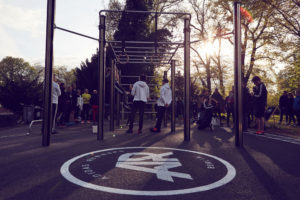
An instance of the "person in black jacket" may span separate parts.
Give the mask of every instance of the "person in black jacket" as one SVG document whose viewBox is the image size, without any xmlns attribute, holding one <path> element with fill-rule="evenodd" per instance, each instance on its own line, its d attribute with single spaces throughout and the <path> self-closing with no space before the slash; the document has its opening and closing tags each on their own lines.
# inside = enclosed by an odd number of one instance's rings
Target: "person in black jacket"
<svg viewBox="0 0 300 200">
<path fill-rule="evenodd" d="M 279 124 L 281 124 L 283 119 L 283 115 L 285 115 L 286 123 L 287 125 L 288 121 L 288 115 L 287 111 L 288 103 L 288 95 L 287 91 L 284 91 L 282 95 L 280 96 L 279 103 L 280 113 L 280 117 Z"/>
<path fill-rule="evenodd" d="M 249 106 L 251 94 L 250 96 L 249 88 L 248 88 L 244 82 L 242 85 L 242 93 L 243 103 L 242 107 L 243 111 L 243 131 L 247 131 L 247 130 L 249 126 L 249 121 L 250 119 L 249 114 L 250 106 Z"/>
<path fill-rule="evenodd" d="M 263 134 L 264 132 L 264 119 L 265 109 L 267 102 L 267 95 L 268 93 L 266 87 L 259 77 L 258 76 L 254 76 L 252 80 L 253 83 L 255 84 L 256 88 L 254 91 L 253 98 L 254 96 L 254 111 L 257 125 L 258 131 L 257 129 L 256 134 Z"/>
<path fill-rule="evenodd" d="M 287 96 L 288 96 L 287 109 L 288 116 L 289 120 L 288 121 L 288 125 L 292 124 L 291 123 L 292 120 L 295 125 L 296 123 L 294 115 L 293 106 L 294 101 L 294 97 L 293 93 L 289 92 Z"/>
</svg>

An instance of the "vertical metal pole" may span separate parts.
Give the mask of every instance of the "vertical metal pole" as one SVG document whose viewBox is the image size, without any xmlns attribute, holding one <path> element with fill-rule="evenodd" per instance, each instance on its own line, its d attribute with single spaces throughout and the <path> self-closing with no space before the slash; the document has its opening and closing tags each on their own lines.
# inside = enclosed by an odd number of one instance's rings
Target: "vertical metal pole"
<svg viewBox="0 0 300 200">
<path fill-rule="evenodd" d="M 166 110 L 164 114 L 164 127 L 167 127 L 167 116 L 168 112 L 167 114 L 168 108 L 166 108 Z M 167 71 L 164 71 L 164 74 L 163 79 L 167 79 Z"/>
<path fill-rule="evenodd" d="M 121 93 L 117 92 L 116 97 L 116 125 L 119 129 L 120 127 L 120 94 Z"/>
<path fill-rule="evenodd" d="M 243 138 L 242 123 L 243 119 L 242 108 L 242 81 L 241 60 L 241 31 L 240 10 L 240 2 L 234 2 L 234 115 L 235 113 L 234 121 L 235 143 L 236 146 L 243 146 Z"/>
<path fill-rule="evenodd" d="M 43 98 L 44 106 L 44 112 L 42 134 L 42 146 L 49 146 L 50 144 L 50 136 L 52 129 L 52 122 L 53 124 L 52 117 L 52 80 L 53 58 L 53 45 L 54 31 L 55 9 L 55 0 L 48 0 L 47 3 L 47 15 L 46 36 L 46 43 L 45 64 L 45 69 L 44 90 L 44 94 Z"/>
<path fill-rule="evenodd" d="M 175 60 L 171 60 L 171 79 L 172 83 L 171 81 L 172 97 L 172 107 L 171 124 L 171 133 L 175 133 Z"/>
<path fill-rule="evenodd" d="M 189 141 L 190 139 L 190 19 L 186 18 L 185 20 L 184 18 L 184 77 L 185 79 L 184 88 L 185 95 L 184 100 L 184 139 L 185 141 Z"/>
<path fill-rule="evenodd" d="M 115 100 L 114 95 L 114 77 L 115 79 L 114 75 L 115 67 L 114 68 L 115 64 L 115 62 L 116 61 L 112 60 L 111 68 L 110 79 L 110 131 L 114 131 L 114 102 L 115 104 L 114 98 Z"/>
<path fill-rule="evenodd" d="M 99 62 L 99 80 L 98 84 L 99 96 L 99 108 L 98 112 L 99 114 L 98 123 L 97 140 L 103 140 L 104 136 L 104 120 L 103 122 L 104 117 L 105 97 L 105 90 L 104 86 L 105 74 L 105 67 L 104 57 L 105 37 L 105 16 L 100 14 L 99 19 L 99 56 L 98 54 Z"/>
<path fill-rule="evenodd" d="M 119 129 L 120 127 L 120 93 L 121 92 L 117 91 L 116 96 L 116 125 Z M 120 74 L 118 68 L 117 70 L 117 66 L 115 66 L 115 69 L 117 74 L 119 78 L 119 80 L 115 80 L 119 82 L 117 83 L 120 83 Z"/>
</svg>

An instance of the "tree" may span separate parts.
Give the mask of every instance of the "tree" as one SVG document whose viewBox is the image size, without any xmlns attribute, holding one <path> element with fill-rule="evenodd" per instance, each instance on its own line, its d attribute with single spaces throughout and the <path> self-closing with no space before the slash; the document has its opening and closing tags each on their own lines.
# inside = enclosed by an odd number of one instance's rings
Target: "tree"
<svg viewBox="0 0 300 200">
<path fill-rule="evenodd" d="M 57 80 L 57 81 L 65 83 L 66 86 L 71 86 L 74 82 L 75 84 L 76 79 L 75 74 L 76 70 L 74 69 L 73 69 L 69 71 L 68 71 L 66 67 L 62 66 L 58 66 L 53 69 L 53 74 L 56 76 Z"/>
<path fill-rule="evenodd" d="M 222 44 L 225 39 L 222 36 L 227 34 L 224 33 L 229 30 L 227 30 L 222 23 L 223 19 L 216 14 L 213 9 L 213 4 L 209 1 L 204 0 L 200 2 L 196 0 L 188 0 L 191 6 L 194 14 L 196 16 L 192 22 L 193 33 L 193 37 L 198 39 L 191 45 L 191 49 L 192 49 L 197 58 L 192 61 L 197 71 L 196 75 L 200 80 L 202 85 L 210 91 L 212 90 L 212 81 L 214 81 L 215 85 L 220 88 L 220 93 L 225 94 L 224 77 L 226 74 L 225 68 L 227 66 L 224 61 L 223 57 L 221 53 Z M 218 47 L 214 47 L 217 52 L 209 52 L 213 45 L 217 40 L 218 44 Z M 203 55 L 199 50 L 199 49 L 206 51 Z"/>
<path fill-rule="evenodd" d="M 154 24 L 149 14 L 133 13 L 124 13 L 126 12 L 117 13 L 111 12 L 113 13 L 107 13 L 107 21 L 106 25 L 108 28 L 108 32 L 106 36 L 111 40 L 128 41 L 169 41 L 168 38 L 171 37 L 171 33 L 166 29 L 159 29 L 153 32 L 151 28 Z M 76 72 L 77 84 L 80 87 L 86 87 L 91 89 L 98 85 L 97 79 L 99 74 L 98 69 L 98 54 L 94 54 L 91 59 L 91 61 L 87 60 L 81 63 L 80 68 L 76 68 Z M 154 75 L 154 64 L 121 64 L 117 66 L 121 71 L 123 75 L 139 75 L 143 73 L 147 75 Z M 129 10 L 148 11 L 153 9 L 153 1 L 149 0 L 127 0 L 124 6 L 124 10 Z M 108 46 L 106 50 L 106 69 L 110 68 L 111 64 L 111 60 L 115 59 L 114 54 L 112 49 Z M 109 5 L 109 9 L 116 10 L 123 9 L 123 5 L 116 0 L 112 0 Z"/>
<path fill-rule="evenodd" d="M 26 62 L 21 58 L 5 57 L 0 63 L 0 103 L 5 107 L 17 113 L 21 113 L 22 109 L 22 105 L 29 105 L 33 104 L 37 105 L 41 105 L 42 89 L 42 82 L 39 81 L 40 77 L 41 71 L 38 71 L 31 66 L 28 62 Z"/>
<path fill-rule="evenodd" d="M 98 81 L 98 66 L 99 68 L 98 61 L 98 54 L 94 54 L 91 59 L 91 61 L 90 62 L 87 58 L 86 61 L 81 63 L 80 68 L 76 68 L 75 70 L 76 82 L 77 88 L 82 89 L 87 88 L 91 91 L 93 89 L 97 89 Z"/>
<path fill-rule="evenodd" d="M 118 41 L 151 41 L 156 42 L 165 41 L 169 41 L 169 39 L 172 35 L 166 28 L 160 29 L 156 29 L 154 18 L 150 13 L 133 13 L 123 12 L 120 20 L 117 27 L 117 30 L 114 35 L 114 39 Z M 138 75 L 142 73 L 149 75 L 154 75 L 154 64 L 123 64 L 119 66 L 123 75 Z M 154 0 L 126 0 L 125 10 L 146 11 L 152 11 L 154 7 Z M 133 44 L 133 46 L 140 47 L 140 46 Z M 163 46 L 166 48 L 169 46 Z"/>
</svg>

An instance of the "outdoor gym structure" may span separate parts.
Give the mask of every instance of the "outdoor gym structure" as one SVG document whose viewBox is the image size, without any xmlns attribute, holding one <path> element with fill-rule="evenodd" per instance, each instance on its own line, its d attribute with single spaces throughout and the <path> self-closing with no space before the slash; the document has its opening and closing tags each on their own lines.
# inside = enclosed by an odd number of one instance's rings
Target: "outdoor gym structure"
<svg viewBox="0 0 300 200">
<path fill-rule="evenodd" d="M 110 118 L 110 130 L 114 129 L 113 105 L 115 101 L 113 92 L 115 89 L 114 81 L 116 64 L 139 63 L 149 63 L 157 65 L 165 64 L 170 64 L 173 96 L 173 100 L 175 99 L 174 92 L 175 62 L 173 58 L 178 48 L 183 47 L 184 49 L 184 114 L 184 141 L 190 141 L 190 51 L 190 27 L 191 15 L 188 13 L 162 12 L 143 11 L 123 10 L 101 10 L 99 13 L 99 38 L 95 38 L 59 27 L 55 25 L 55 0 L 47 0 L 47 20 L 46 43 L 45 76 L 44 105 L 44 110 L 42 138 L 42 146 L 50 146 L 50 138 L 52 127 L 52 105 L 51 101 L 52 91 L 53 52 L 53 43 L 54 29 L 58 29 L 64 31 L 84 37 L 98 41 L 99 45 L 98 57 L 99 69 L 98 89 L 99 93 L 99 105 L 98 112 L 99 114 L 97 132 L 97 140 L 104 140 L 104 127 L 105 93 L 105 53 L 107 45 L 111 47 L 115 56 L 111 68 L 111 79 Z M 157 31 L 157 19 L 158 15 L 178 15 L 184 18 L 184 42 L 132 41 L 107 41 L 105 37 L 105 15 L 102 14 L 110 12 L 129 13 L 155 14 L 155 28 Z M 242 108 L 241 63 L 240 14 L 240 2 L 234 2 L 234 71 L 235 117 L 234 123 L 235 141 L 236 146 L 242 146 L 243 142 L 242 137 Z M 173 111 L 171 119 L 171 132 L 175 132 L 175 121 L 174 112 L 175 104 L 172 100 L 172 105 Z M 119 95 L 117 95 L 117 113 L 119 110 Z M 117 125 L 119 120 L 117 118 Z"/>
</svg>

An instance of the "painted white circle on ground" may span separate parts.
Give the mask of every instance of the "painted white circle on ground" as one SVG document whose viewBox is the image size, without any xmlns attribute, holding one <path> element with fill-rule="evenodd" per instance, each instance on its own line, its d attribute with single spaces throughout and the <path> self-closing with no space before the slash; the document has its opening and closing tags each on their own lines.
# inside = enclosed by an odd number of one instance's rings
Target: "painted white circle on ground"
<svg viewBox="0 0 300 200">
<path fill-rule="evenodd" d="M 73 158 L 64 163 L 61 168 L 60 171 L 63 177 L 64 177 L 69 181 L 80 186 L 91 189 L 106 192 L 120 194 L 134 195 L 149 196 L 166 196 L 173 195 L 186 194 L 207 191 L 222 186 L 228 183 L 233 180 L 236 175 L 236 171 L 234 167 L 228 162 L 218 157 L 208 154 L 189 150 L 172 148 L 158 147 L 123 147 L 119 148 L 106 149 L 97 151 L 90 152 L 80 155 Z M 108 151 L 121 150 L 125 149 L 155 149 L 172 150 L 185 152 L 194 153 L 199 155 L 203 155 L 214 159 L 222 163 L 226 167 L 227 171 L 226 175 L 221 179 L 217 181 L 210 184 L 192 188 L 172 190 L 156 191 L 152 191 L 132 190 L 116 188 L 102 186 L 86 182 L 79 179 L 70 173 L 69 168 L 72 163 L 81 158 L 87 156 L 91 154 L 99 153 Z"/>
</svg>

